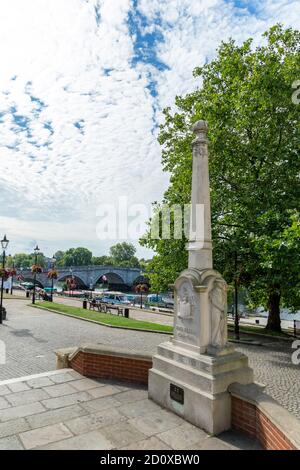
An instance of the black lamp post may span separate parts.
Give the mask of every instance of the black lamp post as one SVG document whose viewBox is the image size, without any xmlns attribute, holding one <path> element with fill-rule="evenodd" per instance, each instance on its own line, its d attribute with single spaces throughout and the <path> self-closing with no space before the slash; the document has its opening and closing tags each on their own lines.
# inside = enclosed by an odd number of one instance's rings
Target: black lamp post
<svg viewBox="0 0 300 470">
<path fill-rule="evenodd" d="M 53 294 L 54 282 L 54 278 L 52 275 L 51 280 L 51 302 L 53 302 Z M 51 267 L 52 271 L 54 270 L 55 266 L 56 259 L 53 255 L 51 262 L 52 266 Z"/>
<path fill-rule="evenodd" d="M 143 306 L 142 299 L 143 301 L 142 295 L 142 291 L 143 279 L 142 275 L 143 277 L 143 273 L 141 270 L 140 273 L 141 280 L 140 287 L 140 307 L 142 310 Z"/>
<path fill-rule="evenodd" d="M 12 264 L 11 268 L 12 266 L 11 282 L 10 294 L 13 295 L 13 286 L 14 276 L 14 272 L 15 266 L 13 256 L 12 258 Z M 10 255 L 9 255 L 10 257 L 12 256 Z"/>
<path fill-rule="evenodd" d="M 32 304 L 35 304 L 36 285 L 36 270 L 35 268 L 34 275 L 34 284 L 32 300 Z M 36 268 L 37 263 L 37 259 L 38 253 L 40 250 L 37 244 L 35 248 L 34 247 L 35 258 L 35 262 L 34 263 Z"/>
<path fill-rule="evenodd" d="M 4 276 L 2 276 L 1 281 L 1 290 L 0 309 L 0 324 L 4 323 L 3 322 L 3 292 L 4 280 Z M 5 234 L 3 240 L 1 240 L 1 244 L 3 252 L 2 261 L 2 267 L 4 270 L 5 266 L 5 251 L 7 248 L 9 241 L 9 239 L 8 241 Z"/>
<path fill-rule="evenodd" d="M 235 273 L 234 285 L 235 293 L 234 297 L 235 303 L 235 338 L 236 340 L 240 340 L 240 332 L 239 323 L 238 304 L 238 286 L 237 273 L 238 265 L 237 267 L 238 261 L 238 257 L 236 249 L 234 253 Z"/>
</svg>

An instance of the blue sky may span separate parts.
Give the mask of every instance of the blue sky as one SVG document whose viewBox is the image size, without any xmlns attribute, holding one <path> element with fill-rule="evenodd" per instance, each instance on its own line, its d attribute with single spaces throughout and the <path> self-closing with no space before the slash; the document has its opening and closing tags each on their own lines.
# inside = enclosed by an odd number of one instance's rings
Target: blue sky
<svg viewBox="0 0 300 470">
<path fill-rule="evenodd" d="M 220 41 L 233 36 L 239 43 L 252 35 L 256 44 L 260 42 L 262 32 L 278 21 L 299 28 L 300 2 L 295 0 L 267 0 L 257 1 L 235 0 L 67 0 L 2 0 L 0 22 L 0 54 L 1 62 L 0 85 L 0 210 L 1 234 L 6 232 L 11 241 L 10 252 L 30 251 L 37 240 L 44 252 L 50 255 L 59 248 L 65 249 L 71 246 L 87 246 L 97 254 L 105 253 L 114 240 L 99 240 L 96 231 L 100 204 L 116 202 L 119 197 L 128 196 L 128 203 L 145 203 L 150 210 L 151 201 L 160 199 L 168 183 L 168 176 L 161 171 L 159 146 L 156 140 L 158 126 L 162 119 L 162 108 L 173 105 L 175 96 L 192 90 L 199 84 L 192 76 L 192 70 L 212 58 Z M 148 255 L 141 248 L 139 255 Z"/>
</svg>

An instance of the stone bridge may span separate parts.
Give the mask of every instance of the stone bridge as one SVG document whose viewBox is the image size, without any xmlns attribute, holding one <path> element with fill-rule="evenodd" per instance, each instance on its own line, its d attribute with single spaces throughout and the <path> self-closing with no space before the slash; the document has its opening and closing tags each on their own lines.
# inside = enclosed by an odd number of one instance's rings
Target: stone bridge
<svg viewBox="0 0 300 470">
<path fill-rule="evenodd" d="M 58 272 L 58 279 L 54 281 L 54 284 L 65 281 L 69 277 L 74 276 L 78 289 L 89 289 L 94 288 L 96 284 L 101 284 L 101 276 L 105 275 L 107 279 L 110 288 L 129 289 L 143 277 L 139 268 L 128 268 L 108 266 L 102 266 L 92 265 L 90 266 L 78 266 L 62 268 L 56 268 Z M 47 278 L 48 269 L 44 269 L 42 273 L 36 276 L 37 285 L 41 287 L 51 287 L 51 280 Z M 22 271 L 18 270 L 18 274 L 21 272 L 25 282 L 33 282 L 33 275 L 29 269 L 23 269 Z"/>
</svg>

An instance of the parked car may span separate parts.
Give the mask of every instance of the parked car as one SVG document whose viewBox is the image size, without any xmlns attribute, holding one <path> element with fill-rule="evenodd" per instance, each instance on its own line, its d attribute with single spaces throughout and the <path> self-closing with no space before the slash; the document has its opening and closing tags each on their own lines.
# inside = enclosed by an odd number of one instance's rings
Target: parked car
<svg viewBox="0 0 300 470">
<path fill-rule="evenodd" d="M 159 294 L 149 294 L 147 297 L 147 303 L 151 306 L 155 306 L 163 308 L 174 308 L 174 299 L 173 299 L 170 297 L 165 297 Z"/>
<path fill-rule="evenodd" d="M 151 303 L 155 303 L 162 302 L 162 296 L 158 294 L 151 294 L 147 295 L 147 302 Z"/>
<path fill-rule="evenodd" d="M 101 298 L 98 300 L 101 300 L 103 302 L 115 305 L 126 304 L 130 304 L 130 302 L 126 296 L 121 292 L 105 292 Z"/>
<path fill-rule="evenodd" d="M 174 307 L 174 300 L 173 298 L 163 297 L 162 300 L 166 308 L 168 308 L 173 309 Z"/>
</svg>

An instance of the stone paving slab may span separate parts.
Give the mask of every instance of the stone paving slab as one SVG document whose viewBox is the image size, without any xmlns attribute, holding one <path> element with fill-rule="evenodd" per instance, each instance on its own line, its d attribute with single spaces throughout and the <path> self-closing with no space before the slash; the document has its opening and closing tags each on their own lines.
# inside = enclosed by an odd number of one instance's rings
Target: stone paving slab
<svg viewBox="0 0 300 470">
<path fill-rule="evenodd" d="M 27 385 L 31 388 L 37 388 L 46 387 L 56 384 L 48 377 L 38 377 L 40 378 L 31 379 L 27 381 Z"/>
<path fill-rule="evenodd" d="M 95 389 L 95 388 L 104 386 L 106 384 L 99 382 L 99 381 L 88 378 L 84 378 L 83 380 L 82 378 L 77 380 L 72 381 L 72 387 L 79 391 L 87 391 L 91 389 Z"/>
<path fill-rule="evenodd" d="M 76 404 L 62 408 L 56 409 L 33 415 L 27 417 L 26 420 L 29 426 L 33 429 L 70 420 L 74 418 L 82 416 L 86 414 L 86 412 L 83 408 Z"/>
<path fill-rule="evenodd" d="M 67 383 L 52 384 L 52 385 L 47 387 L 43 387 L 43 390 L 47 393 L 48 397 L 56 398 L 61 396 L 73 394 L 78 392 L 78 390 L 73 387 L 68 381 Z"/>
<path fill-rule="evenodd" d="M 83 434 L 49 445 L 42 447 L 38 447 L 37 450 L 108 450 L 113 449 L 113 444 L 108 440 L 103 435 L 100 431 L 94 431 Z"/>
<path fill-rule="evenodd" d="M 25 449 L 31 449 L 49 444 L 53 442 L 61 441 L 70 437 L 72 437 L 72 433 L 61 423 L 53 425 L 47 426 L 32 430 L 24 432 L 19 435 Z"/>
<path fill-rule="evenodd" d="M 120 389 L 114 386 L 106 385 L 101 387 L 90 389 L 89 388 L 88 393 L 94 398 L 99 398 L 107 396 L 111 396 L 117 393 L 121 394 L 120 393 Z"/>
<path fill-rule="evenodd" d="M 127 421 L 126 417 L 119 412 L 118 409 L 111 408 L 96 413 L 90 414 L 70 420 L 65 422 L 66 425 L 75 435 L 90 431 L 97 429 L 100 429 L 106 426 L 108 426 Z"/>
<path fill-rule="evenodd" d="M 15 393 L 17 392 L 21 392 L 30 390 L 30 386 L 25 382 L 15 382 L 17 383 L 12 383 L 7 385 L 11 392 Z"/>
<path fill-rule="evenodd" d="M 0 438 L 5 437 L 19 433 L 30 429 L 30 426 L 28 422 L 23 418 L 17 418 L 16 420 L 0 423 Z"/>
<path fill-rule="evenodd" d="M 160 409 L 154 413 L 152 413 L 142 417 L 134 418 L 129 420 L 129 423 L 135 427 L 141 432 L 145 435 L 149 437 L 163 432 L 174 428 L 180 425 L 184 422 L 180 417 L 166 410 Z"/>
<path fill-rule="evenodd" d="M 9 436 L 11 437 L 6 437 L 2 439 L 0 439 L 0 450 L 23 450 L 23 447 L 20 441 L 17 436 Z"/>
<path fill-rule="evenodd" d="M 10 389 L 5 385 L 1 385 L 3 386 L 0 386 L 0 398 L 3 395 L 8 394 L 10 393 Z"/>
<path fill-rule="evenodd" d="M 10 407 L 10 403 L 8 402 L 6 398 L 2 397 L 0 397 L 0 410 L 5 409 L 9 407 Z"/>
<path fill-rule="evenodd" d="M 171 448 L 169 447 L 163 442 L 156 437 L 150 437 L 150 438 L 143 440 L 137 442 L 121 448 L 120 450 L 171 450 Z"/>
<path fill-rule="evenodd" d="M 22 392 L 12 393 L 8 395 L 5 395 L 5 399 L 13 406 L 25 405 L 47 399 L 50 395 L 45 391 L 41 389 L 34 389 L 32 390 L 27 390 Z"/>
<path fill-rule="evenodd" d="M 0 411 L 0 449 L 76 450 L 143 449 L 158 449 L 162 450 L 195 448 L 232 449 L 261 448 L 256 443 L 243 436 L 234 437 L 228 432 L 222 437 L 212 438 L 203 431 L 188 423 L 178 416 L 164 409 L 147 398 L 146 388 L 98 380 L 89 380 L 70 370 L 64 370 L 42 375 L 0 383 L 4 394 L 1 398 L 9 397 L 11 403 L 8 408 Z M 20 389 L 23 384 L 30 384 L 32 388 L 23 392 L 27 400 L 37 398 L 35 402 L 23 405 L 12 405 L 20 401 L 20 392 L 11 393 L 11 388 Z M 46 390 L 53 388 L 61 396 L 41 400 Z M 106 390 L 108 394 L 99 398 L 93 396 L 95 390 Z M 49 384 L 47 378 L 53 385 L 44 387 L 45 383 Z M 18 383 L 20 387 L 11 387 Z"/>
<path fill-rule="evenodd" d="M 203 430 L 196 428 L 192 425 L 188 423 L 184 423 L 174 429 L 173 427 L 167 431 L 161 433 L 156 436 L 158 438 L 167 445 L 174 449 L 181 450 L 185 449 L 190 446 L 197 445 L 197 443 L 203 441 L 208 438 L 207 434 Z"/>
<path fill-rule="evenodd" d="M 42 405 L 41 403 L 37 402 L 26 405 L 24 405 L 13 407 L 8 408 L 0 411 L 0 422 L 3 422 L 19 418 L 24 417 L 43 412 L 45 409 Z"/>
<path fill-rule="evenodd" d="M 44 400 L 41 402 L 43 406 L 47 409 L 52 409 L 63 408 L 63 407 L 78 403 L 82 403 L 90 400 L 91 396 L 86 392 L 78 392 L 70 394 L 69 394 L 55 398 L 48 399 Z"/>
<path fill-rule="evenodd" d="M 106 438 L 111 442 L 114 448 L 119 448 L 145 439 L 147 436 L 141 432 L 134 426 L 127 422 L 119 422 L 119 423 L 103 428 L 101 431 Z"/>
</svg>

